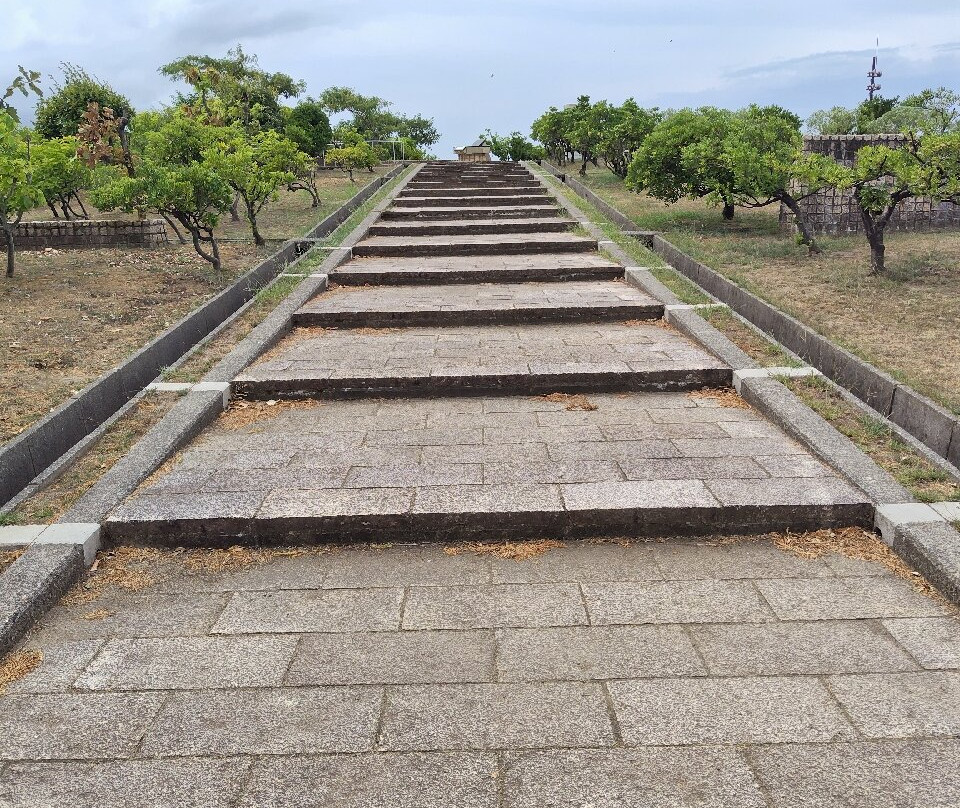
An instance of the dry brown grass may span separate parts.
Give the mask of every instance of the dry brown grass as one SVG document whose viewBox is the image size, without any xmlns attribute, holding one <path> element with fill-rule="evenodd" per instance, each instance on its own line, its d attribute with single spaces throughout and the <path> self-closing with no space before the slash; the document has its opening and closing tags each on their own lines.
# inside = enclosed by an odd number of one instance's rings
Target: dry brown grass
<svg viewBox="0 0 960 808">
<path fill-rule="evenodd" d="M 492 543 L 480 542 L 473 542 L 460 545 L 445 546 L 443 550 L 446 555 L 454 556 L 467 552 L 483 556 L 491 556 L 501 559 L 517 561 L 526 561 L 541 557 L 552 550 L 561 548 L 565 546 L 562 542 L 554 540 L 531 540 L 529 541 Z"/>
<path fill-rule="evenodd" d="M 25 551 L 24 547 L 19 549 L 0 551 L 0 572 L 1 572 L 16 561 Z"/>
<path fill-rule="evenodd" d="M 598 405 L 590 401 L 585 395 L 579 394 L 553 393 L 542 396 L 543 400 L 554 403 L 560 403 L 564 404 L 564 409 L 570 411 L 594 411 L 598 409 Z"/>
<path fill-rule="evenodd" d="M 115 616 L 115 612 L 108 609 L 98 609 L 81 615 L 83 619 L 91 621 L 100 620 L 110 617 Z"/>
<path fill-rule="evenodd" d="M 705 399 L 717 402 L 721 407 L 732 408 L 751 409 L 750 405 L 733 389 L 716 388 L 718 389 L 706 389 L 691 391 L 686 394 L 688 398 L 695 399 Z"/>
<path fill-rule="evenodd" d="M 8 686 L 20 680 L 39 667 L 43 660 L 43 653 L 38 649 L 26 649 L 8 654 L 0 663 L 0 695 L 4 695 Z"/>
<path fill-rule="evenodd" d="M 62 599 L 63 604 L 69 606 L 79 606 L 93 602 L 110 589 L 115 588 L 130 592 L 137 592 L 149 588 L 160 581 L 157 562 L 169 555 L 158 549 L 135 547 L 119 547 L 114 550 L 102 553 L 92 567 L 86 578 L 71 589 Z"/>
<path fill-rule="evenodd" d="M 234 399 L 227 410 L 220 416 L 217 422 L 217 426 L 230 431 L 236 431 L 261 421 L 275 417 L 283 412 L 300 409 L 313 409 L 322 405 L 314 400 L 290 400 L 246 401 Z"/>
<path fill-rule="evenodd" d="M 14 520 L 23 524 L 42 524 L 56 521 L 109 469 L 174 406 L 179 397 L 174 394 L 147 394 L 131 410 L 118 420 L 54 482 L 17 506 L 13 513 Z"/>
<path fill-rule="evenodd" d="M 775 547 L 802 558 L 815 559 L 830 554 L 841 555 L 848 558 L 881 564 L 896 575 L 908 581 L 924 594 L 941 599 L 939 592 L 886 545 L 879 536 L 861 528 L 841 528 L 795 534 L 791 533 L 776 534 L 771 537 Z"/>
<path fill-rule="evenodd" d="M 325 552 L 323 548 L 311 547 L 251 548 L 237 545 L 224 549 L 209 549 L 205 548 L 188 550 L 179 555 L 187 569 L 194 572 L 216 573 L 241 569 L 257 564 L 262 564 L 280 558 L 288 558 L 319 554 Z"/>
</svg>

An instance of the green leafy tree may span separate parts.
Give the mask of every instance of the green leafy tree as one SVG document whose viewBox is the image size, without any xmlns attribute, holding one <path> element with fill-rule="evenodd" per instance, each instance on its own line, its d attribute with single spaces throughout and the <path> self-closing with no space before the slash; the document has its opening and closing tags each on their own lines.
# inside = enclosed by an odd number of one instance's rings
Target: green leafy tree
<svg viewBox="0 0 960 808">
<path fill-rule="evenodd" d="M 729 166 L 715 159 L 729 131 L 732 115 L 729 111 L 711 107 L 684 109 L 667 114 L 646 137 L 632 159 L 627 174 L 626 185 L 636 191 L 645 191 L 655 197 L 671 203 L 683 198 L 701 198 L 709 196 L 722 204 L 724 219 L 733 219 L 735 207 L 735 181 Z"/>
<path fill-rule="evenodd" d="M 960 124 L 960 95 L 944 87 L 934 89 L 926 89 L 916 94 L 905 97 L 902 101 L 897 98 L 888 99 L 879 97 L 866 101 L 851 109 L 839 107 L 814 112 L 807 120 L 807 130 L 823 135 L 846 134 L 880 134 L 889 133 L 942 134 L 955 130 Z"/>
<path fill-rule="evenodd" d="M 32 145 L 32 165 L 34 181 L 41 192 L 47 205 L 55 217 L 59 218 L 57 206 L 65 219 L 76 218 L 90 218 L 78 193 L 89 186 L 91 177 L 91 170 L 77 154 L 78 142 L 76 136 L 51 140 L 40 140 Z M 75 202 L 79 207 L 81 212 L 77 213 L 71 205 Z"/>
<path fill-rule="evenodd" d="M 214 127 L 180 113 L 170 115 L 143 116 L 143 123 L 137 126 L 134 145 L 135 169 L 134 176 L 130 176 L 118 166 L 106 167 L 98 173 L 90 197 L 100 210 L 120 209 L 127 211 L 153 210 L 180 223 L 190 234 L 197 253 L 211 264 L 219 274 L 222 268 L 219 249 L 214 232 L 221 216 L 231 205 L 231 188 L 209 159 L 208 149 L 227 136 L 222 128 Z"/>
<path fill-rule="evenodd" d="M 336 86 L 324 90 L 318 101 L 329 114 L 349 113 L 351 117 L 341 122 L 346 127 L 359 133 L 364 140 L 386 140 L 408 137 L 420 147 L 430 146 L 437 142 L 440 136 L 432 120 L 421 115 L 407 116 L 397 115 L 390 111 L 392 103 L 376 96 L 365 96 L 348 87 Z"/>
<path fill-rule="evenodd" d="M 39 84 L 41 77 L 41 72 L 26 69 L 22 65 L 18 65 L 19 71 L 0 97 L 0 113 L 5 113 L 11 116 L 15 122 L 19 122 L 19 117 L 17 111 L 8 101 L 16 92 L 20 92 L 24 97 L 28 97 L 32 93 L 40 97 L 44 96 Z"/>
<path fill-rule="evenodd" d="M 530 141 L 519 132 L 515 131 L 506 136 L 497 135 L 488 129 L 481 137 L 490 145 L 491 151 L 500 161 L 540 160 L 546 155 L 544 148 Z"/>
<path fill-rule="evenodd" d="M 326 163 L 347 173 L 351 181 L 354 181 L 353 171 L 365 169 L 371 171 L 379 162 L 379 157 L 376 151 L 369 144 L 364 141 L 359 133 L 348 128 L 344 127 L 338 129 L 337 138 L 343 145 L 339 147 L 327 150 L 325 157 Z"/>
<path fill-rule="evenodd" d="M 319 102 L 309 98 L 291 109 L 287 109 L 284 131 L 285 135 L 297 145 L 301 151 L 315 158 L 320 158 L 332 139 L 332 130 L 328 116 Z"/>
<path fill-rule="evenodd" d="M 87 73 L 83 68 L 64 62 L 61 66 L 64 76 L 62 83 L 53 85 L 53 91 L 37 104 L 34 129 L 44 138 L 53 139 L 76 135 L 90 104 L 95 103 L 102 109 L 109 108 L 116 117 L 129 119 L 134 113 L 133 106 L 127 98 L 113 89 L 109 84 Z"/>
<path fill-rule="evenodd" d="M 541 144 L 549 157 L 562 166 L 569 160 L 573 159 L 573 147 L 568 138 L 568 125 L 567 121 L 570 116 L 564 111 L 552 107 L 534 121 L 531 128 L 531 136 Z"/>
<path fill-rule="evenodd" d="M 297 148 L 296 144 L 272 130 L 246 136 L 238 130 L 234 136 L 220 140 L 204 152 L 204 159 L 211 169 L 219 174 L 244 203 L 254 240 L 257 245 L 264 245 L 265 241 L 258 227 L 257 216 L 266 204 L 278 198 L 280 188 L 294 181 L 297 176 L 306 173 L 311 167 L 311 158 Z"/>
<path fill-rule="evenodd" d="M 169 78 L 186 82 L 191 88 L 190 93 L 177 95 L 177 103 L 188 116 L 203 117 L 206 123 L 218 126 L 238 123 L 248 132 L 270 129 L 283 130 L 286 120 L 279 100 L 299 97 L 306 85 L 281 72 L 272 73 L 261 69 L 256 55 L 244 53 L 242 46 L 238 45 L 221 58 L 204 55 L 188 55 L 162 66 L 158 71 Z"/>
<path fill-rule="evenodd" d="M 609 106 L 606 111 L 606 121 L 601 131 L 597 148 L 605 164 L 614 174 L 622 179 L 626 178 L 629 165 L 633 155 L 642 145 L 645 139 L 661 120 L 663 116 L 658 109 L 643 109 L 632 98 L 628 98 L 621 106 Z"/>
<path fill-rule="evenodd" d="M 6 277 L 13 277 L 15 262 L 15 230 L 25 212 L 43 202 L 43 194 L 32 178 L 30 162 L 29 145 L 25 131 L 20 128 L 16 120 L 6 112 L 0 110 L 0 227 L 5 235 L 6 257 Z"/>
</svg>

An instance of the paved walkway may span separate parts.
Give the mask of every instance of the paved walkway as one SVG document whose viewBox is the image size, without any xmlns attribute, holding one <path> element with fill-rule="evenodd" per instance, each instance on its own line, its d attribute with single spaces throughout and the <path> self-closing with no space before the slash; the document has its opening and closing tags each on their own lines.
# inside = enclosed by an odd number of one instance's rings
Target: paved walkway
<svg viewBox="0 0 960 808">
<path fill-rule="evenodd" d="M 101 575 L 139 587 L 135 592 L 108 586 L 96 601 L 55 609 L 26 642 L 44 651 L 44 663 L 0 700 L 0 805 L 84 808 L 274 806 L 330 808 L 685 808 L 950 807 L 960 802 L 960 628 L 944 608 L 880 565 L 833 555 L 805 561 L 763 540 L 738 543 L 571 543 L 522 562 L 435 545 L 339 550 L 273 559 L 219 572 L 195 571 L 213 562 L 171 553 L 141 561 L 103 559 Z"/>
<path fill-rule="evenodd" d="M 424 166 L 332 279 L 334 287 L 296 312 L 293 333 L 235 381 L 245 397 L 112 515 L 107 527 L 114 541 L 166 545 L 294 544 L 295 552 L 119 549 L 27 638 L 21 651 L 42 650 L 43 663 L 0 696 L 0 806 L 450 808 L 928 808 L 960 805 L 960 627 L 954 613 L 881 564 L 816 550 L 840 537 L 880 558 L 883 547 L 857 527 L 871 520 L 867 498 L 735 396 L 730 368 L 662 322 L 663 306 L 623 282 L 623 269 L 599 254 L 595 240 L 579 234 L 529 172 L 515 165 Z M 780 537 L 819 556 L 803 559 L 765 540 L 695 539 L 706 534 L 822 530 L 814 537 Z M 467 541 L 537 539 L 537 543 L 493 550 Z M 350 539 L 374 545 L 317 549 L 317 541 Z"/>
</svg>

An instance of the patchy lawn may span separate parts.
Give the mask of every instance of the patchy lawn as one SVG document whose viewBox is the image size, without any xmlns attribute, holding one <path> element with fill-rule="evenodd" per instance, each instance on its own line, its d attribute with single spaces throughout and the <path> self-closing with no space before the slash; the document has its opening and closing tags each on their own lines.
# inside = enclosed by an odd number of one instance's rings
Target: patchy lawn
<svg viewBox="0 0 960 808">
<path fill-rule="evenodd" d="M 730 278 L 837 342 L 956 412 L 960 409 L 960 232 L 924 233 L 890 233 L 887 238 L 887 277 L 868 278 L 869 251 L 863 235 L 820 238 L 823 255 L 811 258 L 791 237 L 779 235 L 777 206 L 756 210 L 738 209 L 733 222 L 723 222 L 719 210 L 702 202 L 685 200 L 668 206 L 652 198 L 630 192 L 608 169 L 590 167 L 584 183 L 636 222 L 639 229 L 658 230 L 677 247 Z"/>
</svg>

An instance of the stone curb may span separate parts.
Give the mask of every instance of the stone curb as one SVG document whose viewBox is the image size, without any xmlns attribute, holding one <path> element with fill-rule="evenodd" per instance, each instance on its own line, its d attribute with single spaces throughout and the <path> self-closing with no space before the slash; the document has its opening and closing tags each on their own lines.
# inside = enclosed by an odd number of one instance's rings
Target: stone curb
<svg viewBox="0 0 960 808">
<path fill-rule="evenodd" d="M 249 271 L 229 287 L 189 314 L 132 355 L 123 363 L 109 371 L 0 449 L 0 503 L 8 502 L 72 447 L 100 426 L 152 381 L 163 368 L 171 365 L 205 338 L 255 295 L 255 291 L 302 255 L 303 249 L 297 239 L 288 242 L 276 253 Z M 397 166 L 392 171 L 368 184 L 343 206 L 328 216 L 309 232 L 308 239 L 332 232 L 358 207 L 401 170 L 403 166 Z"/>
<path fill-rule="evenodd" d="M 44 613 L 79 579 L 85 569 L 83 545 L 70 543 L 35 543 L 0 575 L 0 654 L 7 652 L 23 637 L 35 621 Z"/>
<path fill-rule="evenodd" d="M 0 527 L 0 549 L 27 548 L 34 545 L 75 545 L 82 548 L 85 566 L 91 566 L 100 547 L 100 523 L 57 523 L 51 525 L 43 524 Z"/>
</svg>

